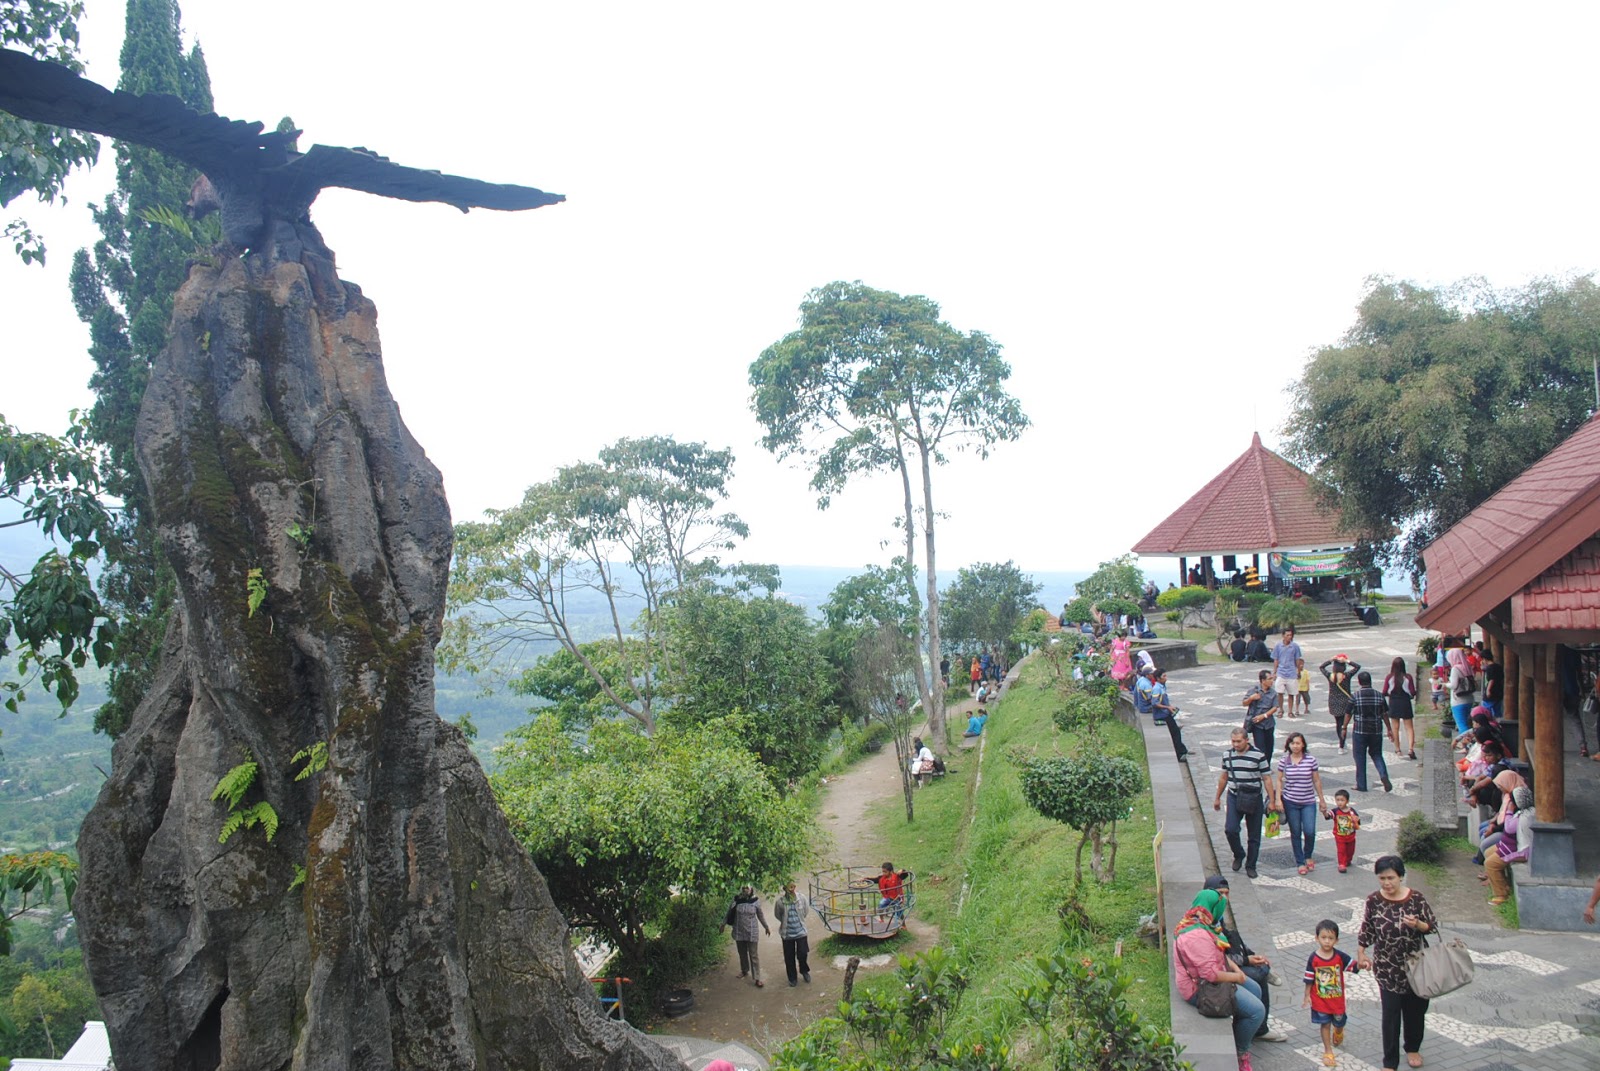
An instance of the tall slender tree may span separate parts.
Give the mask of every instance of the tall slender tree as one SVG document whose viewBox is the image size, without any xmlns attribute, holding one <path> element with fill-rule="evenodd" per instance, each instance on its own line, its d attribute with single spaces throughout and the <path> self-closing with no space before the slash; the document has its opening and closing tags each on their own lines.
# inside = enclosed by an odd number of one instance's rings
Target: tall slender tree
<svg viewBox="0 0 1600 1071">
<path fill-rule="evenodd" d="M 96 728 L 115 737 L 124 729 L 154 673 L 174 595 L 172 572 L 158 549 L 148 496 L 133 454 L 134 427 L 152 361 L 164 345 L 174 294 L 184 278 L 196 243 L 182 228 L 163 224 L 183 207 L 198 173 L 150 148 L 116 141 L 117 190 L 92 212 L 103 236 L 91 250 L 77 251 L 70 278 L 75 309 L 90 330 L 90 354 L 96 366 L 89 385 L 97 397 L 89 416 L 90 434 L 109 451 L 105 488 L 122 501 L 122 512 L 105 545 L 107 563 L 100 580 L 102 603 L 121 623 L 110 672 L 108 701 L 96 712 Z M 184 51 L 179 10 L 174 0 L 128 0 L 119 89 L 134 93 L 170 93 L 202 113 L 213 109 L 209 78 L 200 46 Z"/>
<path fill-rule="evenodd" d="M 948 451 L 971 450 L 983 458 L 999 442 L 1017 439 L 1029 424 L 1019 402 L 1004 390 L 1010 371 L 997 343 L 979 331 L 964 335 L 939 319 L 939 305 L 927 298 L 871 289 L 859 283 L 834 282 L 811 292 L 801 306 L 801 327 L 766 349 L 750 366 L 751 406 L 767 432 L 762 443 L 778 456 L 812 458 L 812 485 L 823 509 L 857 472 L 893 471 L 900 475 L 906 570 L 915 570 L 917 518 L 922 522 L 926 600 L 919 644 L 927 654 L 913 666 L 935 749 L 945 749 L 944 691 L 931 686 L 941 647 L 933 468 L 945 462 Z M 827 435 L 833 438 L 820 447 L 813 444 Z M 920 486 L 913 489 L 913 468 Z"/>
</svg>

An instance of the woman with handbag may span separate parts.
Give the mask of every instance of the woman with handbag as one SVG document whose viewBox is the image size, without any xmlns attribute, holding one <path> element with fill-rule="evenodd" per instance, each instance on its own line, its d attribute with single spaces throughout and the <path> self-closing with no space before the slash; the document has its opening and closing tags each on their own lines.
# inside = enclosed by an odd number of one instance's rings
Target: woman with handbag
<svg viewBox="0 0 1600 1071">
<path fill-rule="evenodd" d="M 1220 1018 L 1226 1014 L 1227 1003 L 1220 1003 L 1222 1014 L 1217 1014 L 1217 1005 L 1228 996 L 1215 988 L 1231 989 L 1233 1032 L 1240 1071 L 1253 1071 L 1248 1049 L 1267 1016 L 1259 986 L 1225 956 L 1229 943 L 1221 926 L 1227 900 L 1215 889 L 1205 889 L 1198 894 L 1174 931 L 1173 952 L 1180 996 L 1208 1016 Z"/>
<path fill-rule="evenodd" d="M 1405 865 L 1398 855 L 1382 855 L 1373 866 L 1380 888 L 1368 896 L 1358 938 L 1358 967 L 1372 970 L 1379 989 L 1382 1013 L 1383 1071 L 1397 1071 L 1402 1040 L 1409 1068 L 1422 1068 L 1421 1046 L 1429 1000 L 1414 993 L 1407 973 L 1408 959 L 1424 947 L 1423 935 L 1437 932 L 1439 924 L 1433 910 L 1420 893 L 1404 885 Z"/>
<path fill-rule="evenodd" d="M 1329 684 L 1329 711 L 1333 718 L 1341 754 L 1345 752 L 1347 744 L 1347 724 L 1349 720 L 1353 696 L 1352 683 L 1362 667 L 1359 663 L 1351 661 L 1348 655 L 1340 653 L 1321 665 L 1320 670 Z"/>
</svg>

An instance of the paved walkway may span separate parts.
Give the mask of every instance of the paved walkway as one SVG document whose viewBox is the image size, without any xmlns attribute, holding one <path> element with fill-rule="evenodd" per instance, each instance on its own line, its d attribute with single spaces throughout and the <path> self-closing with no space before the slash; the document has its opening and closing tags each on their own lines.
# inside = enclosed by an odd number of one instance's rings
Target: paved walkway
<svg viewBox="0 0 1600 1071">
<path fill-rule="evenodd" d="M 1231 729 L 1242 721 L 1240 701 L 1261 665 L 1227 663 L 1174 672 L 1169 681 L 1174 700 L 1188 716 L 1182 722 L 1203 820 L 1215 854 L 1229 877 L 1232 905 L 1241 933 L 1256 951 L 1270 956 L 1287 985 L 1272 988 L 1272 1024 L 1289 1034 L 1287 1043 L 1256 1043 L 1251 1054 L 1260 1071 L 1301 1071 L 1321 1065 L 1319 1032 L 1300 1005 L 1303 991 L 1300 979 L 1319 919 L 1333 918 L 1341 927 L 1340 947 L 1353 955 L 1364 898 L 1377 887 L 1370 864 L 1394 848 L 1399 817 L 1424 806 L 1421 764 L 1402 760 L 1389 766 L 1396 791 L 1386 795 L 1372 775 L 1373 792 L 1354 792 L 1354 763 L 1338 750 L 1332 719 L 1326 712 L 1326 687 L 1315 667 L 1335 653 L 1347 653 L 1380 680 L 1395 655 L 1413 661 L 1419 632 L 1408 623 L 1306 636 L 1306 660 L 1313 668 L 1313 713 L 1293 720 L 1279 720 L 1275 741 L 1280 749 L 1289 732 L 1304 732 L 1321 766 L 1325 793 L 1347 788 L 1363 818 L 1354 867 L 1346 875 L 1337 873 L 1328 823 L 1320 820 L 1315 854 L 1317 869 L 1307 876 L 1298 875 L 1287 835 L 1263 842 L 1255 881 L 1227 869 L 1232 858 L 1223 833 L 1223 813 L 1211 810 L 1219 766 Z M 1600 935 L 1505 930 L 1493 925 L 1455 925 L 1446 916 L 1441 922 L 1468 942 L 1478 968 L 1474 984 L 1432 1002 L 1422 1052 L 1428 1068 L 1485 1071 L 1593 1071 L 1600 1068 Z M 1365 972 L 1350 978 L 1350 1023 L 1338 1066 L 1346 1071 L 1375 1071 L 1381 1064 L 1380 1016 L 1375 985 Z M 1154 761 L 1171 763 L 1170 752 L 1158 749 Z M 1424 695 L 1419 728 L 1431 716 Z"/>
</svg>

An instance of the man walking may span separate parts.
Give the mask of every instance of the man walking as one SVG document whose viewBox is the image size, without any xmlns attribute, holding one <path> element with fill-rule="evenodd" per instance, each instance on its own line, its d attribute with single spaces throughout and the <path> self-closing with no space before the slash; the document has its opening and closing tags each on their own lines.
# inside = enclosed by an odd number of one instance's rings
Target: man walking
<svg viewBox="0 0 1600 1071">
<path fill-rule="evenodd" d="M 1269 758 L 1254 749 L 1244 728 L 1232 729 L 1230 751 L 1223 759 L 1213 805 L 1214 810 L 1222 810 L 1224 789 L 1227 793 L 1225 833 L 1233 855 L 1232 866 L 1236 872 L 1243 865 L 1248 878 L 1256 878 L 1264 812 L 1270 807 L 1274 812 L 1281 809 Z M 1245 828 L 1249 844 L 1241 843 L 1241 823 Z"/>
<path fill-rule="evenodd" d="M 1353 748 L 1356 767 L 1355 787 L 1357 791 L 1367 792 L 1367 759 L 1369 754 L 1386 793 L 1393 790 L 1383 754 L 1386 731 L 1387 700 L 1371 686 L 1371 674 L 1363 669 L 1357 676 L 1357 689 L 1352 693 L 1350 712 L 1353 736 Z"/>
<path fill-rule="evenodd" d="M 809 967 L 809 940 L 806 925 L 806 914 L 810 907 L 809 900 L 798 896 L 795 883 L 791 881 L 784 886 L 784 895 L 775 902 L 775 916 L 779 925 L 785 966 L 789 987 L 797 986 L 797 972 L 809 985 L 811 981 Z"/>
<path fill-rule="evenodd" d="M 1295 632 L 1292 626 L 1284 629 L 1281 640 L 1270 653 L 1275 666 L 1275 680 L 1274 689 L 1279 698 L 1278 708 L 1292 713 L 1298 686 L 1299 675 L 1304 666 L 1303 651 L 1295 641 Z"/>
</svg>

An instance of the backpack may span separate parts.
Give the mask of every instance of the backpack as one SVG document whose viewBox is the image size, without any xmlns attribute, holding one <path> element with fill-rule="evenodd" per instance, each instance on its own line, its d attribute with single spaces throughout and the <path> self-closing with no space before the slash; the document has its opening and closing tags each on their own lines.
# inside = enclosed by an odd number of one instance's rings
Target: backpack
<svg viewBox="0 0 1600 1071">
<path fill-rule="evenodd" d="M 1474 675 L 1464 672 L 1459 675 L 1454 690 L 1454 696 L 1470 696 L 1476 692 L 1476 684 Z"/>
</svg>

